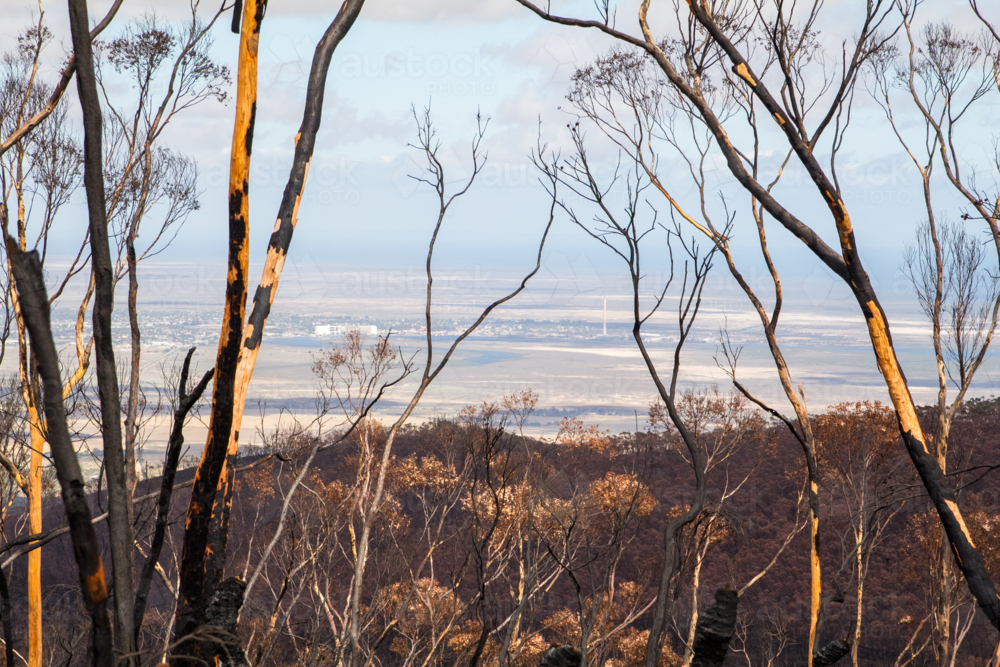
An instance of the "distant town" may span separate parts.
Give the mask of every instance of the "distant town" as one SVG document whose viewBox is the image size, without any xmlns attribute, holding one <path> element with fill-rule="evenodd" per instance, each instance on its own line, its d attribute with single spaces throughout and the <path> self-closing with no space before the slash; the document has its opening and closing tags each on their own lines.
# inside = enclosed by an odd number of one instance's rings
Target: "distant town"
<svg viewBox="0 0 1000 667">
<path fill-rule="evenodd" d="M 276 311 L 270 315 L 264 338 L 315 339 L 319 341 L 335 341 L 351 330 L 357 330 L 363 335 L 426 336 L 426 325 L 422 319 L 389 318 L 372 318 L 353 316 L 335 317 L 299 314 Z M 624 323 L 606 323 L 580 320 L 489 318 L 478 327 L 473 335 L 483 338 L 519 338 L 567 340 L 622 341 L 631 340 L 631 326 Z M 219 313 L 216 308 L 162 307 L 141 311 L 140 317 L 144 346 L 214 346 L 218 343 Z M 53 311 L 53 331 L 57 340 L 62 342 L 73 341 L 75 334 L 75 311 L 65 308 Z M 435 318 L 432 335 L 444 337 L 458 335 L 474 322 L 471 318 Z M 666 334 L 667 323 L 660 330 L 656 323 L 650 322 L 644 329 L 644 340 L 653 343 L 664 341 L 671 342 L 676 338 Z M 129 339 L 128 323 L 124 312 L 116 312 L 115 344 L 127 344 Z M 85 330 L 89 332 L 89 319 Z"/>
</svg>

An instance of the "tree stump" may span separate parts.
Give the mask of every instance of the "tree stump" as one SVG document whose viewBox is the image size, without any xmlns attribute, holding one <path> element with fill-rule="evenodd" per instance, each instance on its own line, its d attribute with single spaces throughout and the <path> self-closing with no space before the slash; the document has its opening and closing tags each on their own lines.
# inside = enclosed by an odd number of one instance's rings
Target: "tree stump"
<svg viewBox="0 0 1000 667">
<path fill-rule="evenodd" d="M 553 645 L 544 653 L 538 667 L 581 667 L 582 654 L 570 645 Z"/>
<path fill-rule="evenodd" d="M 738 594 L 733 588 L 719 588 L 715 593 L 716 603 L 700 615 L 696 629 L 692 667 L 720 667 L 725 659 L 730 641 L 734 633 L 737 616 Z"/>
</svg>

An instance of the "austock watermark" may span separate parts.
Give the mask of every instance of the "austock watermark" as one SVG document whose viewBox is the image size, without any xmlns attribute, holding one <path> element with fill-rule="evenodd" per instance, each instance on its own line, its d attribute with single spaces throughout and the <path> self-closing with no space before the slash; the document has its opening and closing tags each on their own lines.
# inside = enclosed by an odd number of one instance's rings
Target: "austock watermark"
<svg viewBox="0 0 1000 667">
<path fill-rule="evenodd" d="M 379 296 L 397 297 L 408 296 L 426 296 L 427 276 L 425 271 L 415 267 L 397 270 L 349 271 L 323 276 L 324 292 L 330 295 L 374 297 Z M 493 283 L 496 272 L 477 266 L 466 269 L 440 271 L 434 277 L 434 288 L 439 297 L 435 302 L 437 308 L 451 300 L 454 308 L 460 305 L 454 300 L 459 297 L 472 297 L 492 294 L 497 289 Z M 462 300 L 462 305 L 475 303 Z"/>
<path fill-rule="evenodd" d="M 429 95 L 490 96 L 496 94 L 495 71 L 496 64 L 494 56 L 479 49 L 454 52 L 429 52 L 410 47 L 404 50 L 387 52 L 346 53 L 340 60 L 336 71 L 342 79 L 354 79 L 416 80 L 424 82 L 425 93 Z"/>
<path fill-rule="evenodd" d="M 301 201 L 320 205 L 343 204 L 355 205 L 362 203 L 362 190 L 359 172 L 360 162 L 344 155 L 316 158 L 310 164 L 306 184 Z M 251 192 L 259 188 L 276 187 L 283 188 L 288 181 L 292 156 L 273 153 L 262 155 L 255 155 L 251 163 L 248 182 Z M 228 186 L 230 166 L 228 162 L 215 161 L 201 167 L 201 179 L 206 190 L 216 190 Z"/>
<path fill-rule="evenodd" d="M 281 287 L 282 299 L 295 299 L 303 296 L 342 297 L 379 297 L 398 298 L 413 297 L 422 299 L 426 296 L 427 276 L 424 267 L 414 265 L 395 269 L 343 270 L 318 265 L 309 256 L 287 262 Z M 434 312 L 482 307 L 509 290 L 515 278 L 502 275 L 493 268 L 476 265 L 459 269 L 437 269 L 434 274 Z M 225 266 L 200 263 L 169 269 L 162 268 L 150 272 L 142 278 L 141 297 L 144 302 L 167 302 L 172 298 L 201 297 L 214 298 L 224 293 L 226 278 Z"/>
</svg>

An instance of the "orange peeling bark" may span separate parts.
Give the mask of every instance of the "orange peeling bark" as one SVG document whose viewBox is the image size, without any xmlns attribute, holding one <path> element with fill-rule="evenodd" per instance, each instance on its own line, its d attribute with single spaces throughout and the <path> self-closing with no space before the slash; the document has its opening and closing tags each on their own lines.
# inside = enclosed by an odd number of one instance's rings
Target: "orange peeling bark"
<svg viewBox="0 0 1000 667">
<path fill-rule="evenodd" d="M 735 73 L 750 84 L 750 85 L 755 87 L 758 83 L 756 81 L 749 72 L 747 67 L 745 63 L 741 63 L 734 67 Z"/>
</svg>

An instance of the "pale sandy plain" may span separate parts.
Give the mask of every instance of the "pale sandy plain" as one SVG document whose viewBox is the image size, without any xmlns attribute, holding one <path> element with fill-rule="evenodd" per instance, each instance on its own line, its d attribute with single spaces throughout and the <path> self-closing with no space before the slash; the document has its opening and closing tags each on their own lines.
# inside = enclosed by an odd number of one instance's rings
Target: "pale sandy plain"
<svg viewBox="0 0 1000 667">
<path fill-rule="evenodd" d="M 630 301 L 622 275 L 598 272 L 561 256 L 550 257 L 534 282 L 517 300 L 498 310 L 484 331 L 466 340 L 422 400 L 413 421 L 455 414 L 465 405 L 498 400 L 507 393 L 528 388 L 538 392 L 543 413 L 530 419 L 529 433 L 554 437 L 560 417 L 553 409 L 568 410 L 615 433 L 646 428 L 645 414 L 656 392 L 630 334 Z M 316 380 L 310 370 L 314 353 L 330 341 L 312 334 L 315 324 L 366 323 L 396 330 L 393 338 L 404 356 L 415 354 L 418 365 L 424 363 L 424 335 L 420 330 L 425 284 L 419 268 L 346 270 L 305 262 L 288 266 L 258 361 L 242 429 L 244 442 L 253 442 L 291 418 L 307 423 L 315 417 Z M 812 412 L 842 401 L 887 399 L 856 304 L 830 276 L 819 269 L 803 279 L 786 282 L 787 302 L 778 332 L 795 381 L 801 384 Z M 163 368 L 178 362 L 189 346 L 197 345 L 197 368 L 210 369 L 218 339 L 224 273 L 201 265 L 151 261 L 146 267 L 140 296 L 144 337 L 143 365 L 149 400 L 154 403 Z M 729 380 L 719 365 L 721 328 L 742 351 L 736 373 L 742 383 L 781 412 L 788 412 L 755 316 L 735 286 L 718 274 L 705 290 L 702 312 L 683 351 L 679 385 L 682 389 L 729 388 Z M 515 283 L 513 274 L 474 269 L 441 271 L 436 281 L 434 340 L 436 360 L 479 308 Z M 914 301 L 897 287 L 885 302 L 905 372 L 918 403 L 929 403 L 937 392 L 928 328 Z M 650 351 L 665 377 L 669 375 L 676 335 L 677 301 L 669 299 L 647 325 Z M 152 465 L 161 459 L 168 423 L 167 412 L 147 421 L 144 459 Z M 393 421 L 412 394 L 418 374 L 392 389 L 375 414 L 384 421 Z M 74 293 L 69 293 L 54 314 L 55 328 L 68 357 Z M 990 356 L 982 369 L 973 395 L 996 394 L 1000 373 L 996 357 Z M 194 419 L 185 431 L 190 455 L 199 454 L 207 425 Z M 116 312 L 116 345 L 123 363 L 128 350 L 124 313 Z M 9 348 L 2 369 L 13 370 L 14 350 Z M 325 427 L 334 427 L 341 421 L 332 414 Z M 607 336 L 603 335 L 605 298 L 607 302 Z M 81 432 L 93 432 L 93 427 L 78 421 Z"/>
</svg>

